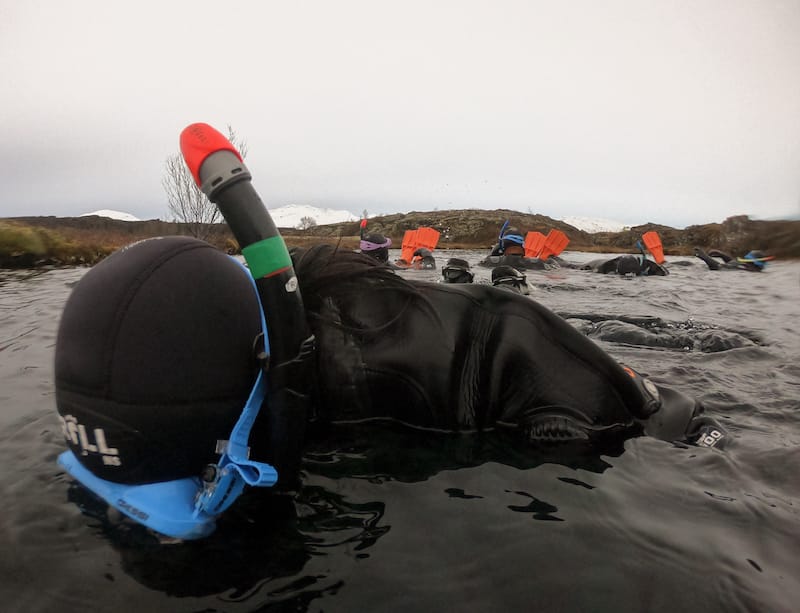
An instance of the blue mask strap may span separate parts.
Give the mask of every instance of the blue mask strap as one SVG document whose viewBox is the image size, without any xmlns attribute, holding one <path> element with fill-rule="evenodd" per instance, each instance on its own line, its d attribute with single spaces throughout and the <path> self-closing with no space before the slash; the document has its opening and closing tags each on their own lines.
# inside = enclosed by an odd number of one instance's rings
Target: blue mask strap
<svg viewBox="0 0 800 613">
<path fill-rule="evenodd" d="M 206 536 L 214 530 L 216 516 L 231 506 L 247 485 L 267 487 L 277 483 L 277 472 L 271 465 L 247 460 L 249 433 L 266 395 L 266 378 L 262 370 L 258 376 L 244 409 L 231 434 L 231 440 L 223 442 L 225 449 L 218 463 L 207 466 L 202 477 L 190 477 L 169 481 L 138 485 L 119 484 L 98 478 L 81 464 L 72 451 L 68 450 L 59 455 L 58 461 L 75 479 L 113 506 L 132 518 L 157 532 L 181 539 L 194 539 Z"/>
<path fill-rule="evenodd" d="M 277 481 L 278 475 L 276 469 L 269 464 L 249 460 L 249 436 L 267 393 L 267 383 L 263 368 L 258 374 L 256 381 L 244 408 L 231 433 L 228 441 L 221 442 L 222 449 L 217 448 L 222 454 L 217 464 L 208 466 L 203 477 L 203 489 L 198 495 L 195 506 L 195 514 L 206 513 L 214 515 L 223 512 L 239 497 L 245 485 L 260 487 L 272 487 Z M 259 297 L 258 299 L 265 354 L 269 355 L 270 351 L 265 314 Z M 258 293 L 255 281 L 248 269 L 247 273 L 257 297 Z"/>
</svg>

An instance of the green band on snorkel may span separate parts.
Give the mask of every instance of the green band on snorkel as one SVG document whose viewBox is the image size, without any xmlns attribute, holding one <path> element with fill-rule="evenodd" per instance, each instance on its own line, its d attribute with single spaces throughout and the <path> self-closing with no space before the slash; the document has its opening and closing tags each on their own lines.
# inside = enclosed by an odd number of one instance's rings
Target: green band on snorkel
<svg viewBox="0 0 800 613">
<path fill-rule="evenodd" d="M 292 266 L 291 258 L 284 242 L 281 236 L 274 236 L 254 243 L 242 249 L 242 253 L 250 269 L 252 276 L 257 279 L 267 276 L 275 272 Z"/>
</svg>

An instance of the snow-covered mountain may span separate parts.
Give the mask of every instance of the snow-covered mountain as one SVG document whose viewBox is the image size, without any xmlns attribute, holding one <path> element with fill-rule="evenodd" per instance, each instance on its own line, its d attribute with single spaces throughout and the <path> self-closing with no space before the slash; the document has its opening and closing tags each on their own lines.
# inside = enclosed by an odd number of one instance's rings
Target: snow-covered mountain
<svg viewBox="0 0 800 613">
<path fill-rule="evenodd" d="M 358 221 L 359 217 L 346 210 L 337 210 L 326 208 L 320 208 L 307 205 L 288 205 L 281 207 L 269 209 L 270 214 L 277 227 L 290 228 L 296 228 L 300 226 L 303 218 L 313 219 L 317 226 L 348 221 Z M 125 221 L 142 221 L 131 214 L 113 210 L 104 209 L 83 214 L 80 216 L 89 216 L 93 215 Z"/>
<path fill-rule="evenodd" d="M 619 232 L 631 226 L 619 222 L 605 219 L 584 217 L 574 216 L 563 218 L 560 220 L 578 229 L 589 233 L 606 232 Z"/>
<path fill-rule="evenodd" d="M 104 209 L 82 214 L 79 216 L 99 216 L 125 221 L 142 221 L 131 214 L 113 210 Z"/>
<path fill-rule="evenodd" d="M 301 222 L 303 218 L 313 219 L 316 225 L 322 225 L 352 221 L 358 221 L 359 218 L 351 212 L 346 210 L 338 210 L 326 208 L 319 208 L 307 205 L 302 205 L 293 204 L 275 208 L 270 208 L 269 213 L 277 227 L 290 228 L 297 228 L 301 226 Z"/>
</svg>

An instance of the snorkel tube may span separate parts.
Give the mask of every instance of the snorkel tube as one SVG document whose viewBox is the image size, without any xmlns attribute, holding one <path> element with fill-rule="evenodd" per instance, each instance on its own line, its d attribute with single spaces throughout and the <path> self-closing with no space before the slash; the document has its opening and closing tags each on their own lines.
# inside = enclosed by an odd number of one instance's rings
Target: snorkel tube
<svg viewBox="0 0 800 613">
<path fill-rule="evenodd" d="M 505 232 L 507 227 L 509 226 L 510 220 L 506 219 L 500 230 L 498 238 L 498 241 L 502 241 Z"/>
<path fill-rule="evenodd" d="M 206 123 L 195 123 L 185 128 L 180 135 L 180 146 L 185 161 L 196 183 L 211 201 L 217 205 L 239 244 L 255 283 L 266 318 L 270 355 L 266 356 L 267 394 L 263 418 L 267 425 L 270 454 L 269 461 L 278 469 L 279 479 L 284 484 L 297 474 L 306 424 L 311 412 L 311 394 L 314 378 L 313 350 L 314 338 L 309 329 L 291 259 L 286 246 L 267 210 L 251 183 L 251 176 L 239 153 L 226 137 Z"/>
</svg>

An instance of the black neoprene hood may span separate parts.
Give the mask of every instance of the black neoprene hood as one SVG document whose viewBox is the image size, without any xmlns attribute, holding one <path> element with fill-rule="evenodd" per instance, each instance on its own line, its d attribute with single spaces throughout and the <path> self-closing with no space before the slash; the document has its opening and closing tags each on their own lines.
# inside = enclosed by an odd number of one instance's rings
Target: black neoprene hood
<svg viewBox="0 0 800 613">
<path fill-rule="evenodd" d="M 72 291 L 61 317 L 55 351 L 56 401 L 68 445 L 84 465 L 98 477 L 119 483 L 146 483 L 199 475 L 206 463 L 216 460 L 216 441 L 227 438 L 248 397 L 257 372 L 252 344 L 261 330 L 259 304 L 248 272 L 238 263 L 205 242 L 184 236 L 144 240 L 116 252 L 88 271 Z"/>
</svg>

